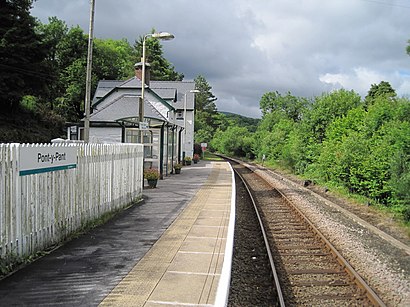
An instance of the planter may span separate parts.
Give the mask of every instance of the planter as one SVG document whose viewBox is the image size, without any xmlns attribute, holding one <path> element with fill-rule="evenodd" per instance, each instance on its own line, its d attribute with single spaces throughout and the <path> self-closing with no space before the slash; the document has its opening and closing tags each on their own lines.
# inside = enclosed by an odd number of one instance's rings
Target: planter
<svg viewBox="0 0 410 307">
<path fill-rule="evenodd" d="M 186 166 L 187 165 L 191 165 L 191 161 L 185 161 Z"/>
<path fill-rule="evenodd" d="M 198 160 L 193 160 L 194 164 L 197 164 L 198 162 Z"/>
<path fill-rule="evenodd" d="M 152 188 L 156 188 L 158 179 L 147 179 L 149 187 Z"/>
<path fill-rule="evenodd" d="M 180 174 L 181 173 L 181 169 L 175 169 L 175 174 Z"/>
</svg>

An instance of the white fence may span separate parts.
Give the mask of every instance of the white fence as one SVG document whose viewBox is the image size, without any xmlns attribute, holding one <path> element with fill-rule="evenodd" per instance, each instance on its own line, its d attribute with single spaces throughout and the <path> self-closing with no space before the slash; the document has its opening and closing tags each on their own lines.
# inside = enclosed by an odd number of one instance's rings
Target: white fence
<svg viewBox="0 0 410 307">
<path fill-rule="evenodd" d="M 138 144 L 33 144 L 0 144 L 0 257 L 10 254 L 21 256 L 26 256 L 58 243 L 68 235 L 77 230 L 86 223 L 100 217 L 104 213 L 124 207 L 133 201 L 141 198 L 143 186 L 143 146 Z M 44 167 L 38 170 L 26 170 L 22 169 L 27 162 L 27 157 L 31 153 L 35 153 L 34 161 L 45 165 L 47 160 L 54 167 Z M 75 156 L 71 159 L 77 164 L 58 166 L 52 160 L 70 160 L 66 156 L 65 150 Z M 52 155 L 40 154 L 49 151 Z"/>
</svg>

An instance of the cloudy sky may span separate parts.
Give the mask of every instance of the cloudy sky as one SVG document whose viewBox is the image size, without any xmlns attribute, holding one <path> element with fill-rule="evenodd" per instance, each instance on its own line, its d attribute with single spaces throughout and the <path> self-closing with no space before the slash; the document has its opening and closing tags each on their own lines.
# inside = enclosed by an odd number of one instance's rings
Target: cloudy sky
<svg viewBox="0 0 410 307">
<path fill-rule="evenodd" d="M 178 72 L 184 73 L 186 80 L 192 80 L 198 75 L 203 75 L 212 87 L 213 94 L 218 98 L 217 103 L 218 110 L 232 112 L 251 117 L 260 117 L 259 102 L 262 95 L 268 91 L 290 92 L 296 96 L 310 97 L 339 88 L 352 89 L 365 96 L 371 84 L 388 81 L 400 96 L 410 97 L 410 56 L 404 51 L 410 39 L 410 0 L 217 0 L 96 0 L 94 35 L 99 38 L 127 39 L 131 44 L 140 36 L 150 32 L 152 28 L 174 34 L 175 40 L 163 43 L 164 55 L 175 67 Z M 90 0 L 37 0 L 31 13 L 46 23 L 49 16 L 56 16 L 66 22 L 68 26 L 80 26 L 88 34 L 90 5 Z"/>
</svg>

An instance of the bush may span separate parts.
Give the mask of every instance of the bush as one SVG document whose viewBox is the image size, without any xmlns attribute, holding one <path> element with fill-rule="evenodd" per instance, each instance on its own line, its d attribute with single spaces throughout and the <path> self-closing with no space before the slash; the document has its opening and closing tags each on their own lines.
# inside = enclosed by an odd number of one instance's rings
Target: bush
<svg viewBox="0 0 410 307">
<path fill-rule="evenodd" d="M 158 169 L 154 168 L 150 168 L 145 170 L 144 171 L 144 178 L 148 180 L 152 180 L 159 179 L 160 175 Z"/>
</svg>

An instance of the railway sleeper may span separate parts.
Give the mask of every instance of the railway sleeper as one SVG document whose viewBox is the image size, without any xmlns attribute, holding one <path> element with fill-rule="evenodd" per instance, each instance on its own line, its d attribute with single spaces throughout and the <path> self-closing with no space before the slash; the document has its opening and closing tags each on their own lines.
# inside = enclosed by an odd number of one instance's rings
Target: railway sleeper
<svg viewBox="0 0 410 307">
<path fill-rule="evenodd" d="M 302 305 L 306 304 L 307 307 L 313 305 L 312 302 L 315 302 L 315 305 L 328 306 L 340 306 L 338 302 L 343 301 L 348 305 L 345 306 L 372 306 L 366 297 L 362 295 L 353 297 L 349 294 L 344 295 L 312 295 L 304 297 L 301 301 L 297 302 Z"/>
<path fill-rule="evenodd" d="M 345 274 L 345 272 L 340 270 L 332 269 L 323 269 L 318 268 L 320 269 L 308 269 L 290 270 L 286 270 L 287 274 L 290 275 L 295 275 L 314 274 Z"/>
<path fill-rule="evenodd" d="M 351 286 L 351 283 L 345 281 L 340 279 L 341 280 L 300 280 L 291 282 L 292 286 L 301 287 L 323 286 Z"/>
<path fill-rule="evenodd" d="M 292 244 L 294 245 L 286 244 L 275 244 L 276 248 L 282 253 L 282 251 L 289 250 L 321 250 L 321 247 L 316 245 L 304 245 L 300 244 L 298 245 Z"/>
</svg>

